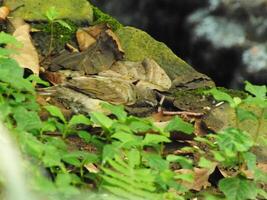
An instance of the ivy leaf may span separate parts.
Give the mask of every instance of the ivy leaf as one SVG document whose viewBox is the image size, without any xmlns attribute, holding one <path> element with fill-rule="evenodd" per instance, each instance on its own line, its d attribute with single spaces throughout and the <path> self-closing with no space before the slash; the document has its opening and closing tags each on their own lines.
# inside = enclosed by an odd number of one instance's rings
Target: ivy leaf
<svg viewBox="0 0 267 200">
<path fill-rule="evenodd" d="M 246 163 L 249 170 L 254 171 L 256 168 L 256 155 L 250 152 L 244 152 L 242 155 L 245 160 Z"/>
<path fill-rule="evenodd" d="M 257 193 L 257 187 L 255 183 L 251 181 L 245 179 L 241 177 L 232 177 L 228 178 L 225 178 L 219 181 L 219 189 L 223 192 L 227 199 L 228 200 L 239 200 L 256 199 Z"/>
<path fill-rule="evenodd" d="M 50 115 L 58 118 L 63 122 L 64 122 L 65 125 L 67 122 L 64 116 L 59 108 L 55 106 L 51 105 L 48 105 L 43 107 L 50 113 Z"/>
<path fill-rule="evenodd" d="M 145 153 L 145 151 L 142 155 L 142 157 L 147 164 L 150 168 L 155 169 L 161 171 L 168 170 L 169 168 L 169 162 L 161 157 L 160 155 L 153 153 Z"/>
<path fill-rule="evenodd" d="M 194 130 L 194 126 L 191 124 L 183 121 L 180 117 L 176 116 L 169 122 L 169 124 L 165 127 L 164 131 L 168 132 L 175 131 L 182 131 L 184 133 L 188 134 L 192 134 L 192 133 Z"/>
<path fill-rule="evenodd" d="M 68 126 L 74 126 L 79 124 L 90 125 L 91 123 L 90 119 L 89 119 L 85 116 L 81 114 L 77 114 L 79 115 L 74 115 L 70 120 L 68 124 Z"/>
<path fill-rule="evenodd" d="M 87 143 L 89 143 L 91 140 L 92 136 L 90 135 L 91 134 L 85 131 L 78 131 L 78 136 L 82 139 Z"/>
<path fill-rule="evenodd" d="M 245 90 L 254 95 L 258 98 L 261 99 L 265 99 L 266 97 L 266 93 L 267 91 L 266 86 L 262 86 L 252 85 L 250 82 L 246 81 L 245 81 Z"/>
</svg>

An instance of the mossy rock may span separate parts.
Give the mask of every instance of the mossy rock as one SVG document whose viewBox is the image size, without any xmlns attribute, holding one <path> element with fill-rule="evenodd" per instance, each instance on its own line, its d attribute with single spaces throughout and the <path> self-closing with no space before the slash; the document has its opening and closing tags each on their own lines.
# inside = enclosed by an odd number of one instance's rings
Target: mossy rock
<svg viewBox="0 0 267 200">
<path fill-rule="evenodd" d="M 188 64 L 177 56 L 163 43 L 157 41 L 145 32 L 136 28 L 126 26 L 119 29 L 116 32 L 120 40 L 122 47 L 125 52 L 125 59 L 132 61 L 141 61 L 146 58 L 152 58 L 165 70 L 169 77 L 173 80 L 178 76 L 191 73 L 190 74 L 194 75 L 199 72 L 196 71 Z"/>
<path fill-rule="evenodd" d="M 58 12 L 59 14 L 59 18 L 63 19 L 78 20 L 92 22 L 93 20 L 93 11 L 92 7 L 88 1 L 86 0 L 45 0 L 4 0 L 4 5 L 8 6 L 11 10 L 15 10 L 12 12 L 12 16 L 16 17 L 20 17 L 26 20 L 33 21 L 42 20 L 46 20 L 45 14 L 48 9 L 52 6 L 54 6 Z"/>
</svg>

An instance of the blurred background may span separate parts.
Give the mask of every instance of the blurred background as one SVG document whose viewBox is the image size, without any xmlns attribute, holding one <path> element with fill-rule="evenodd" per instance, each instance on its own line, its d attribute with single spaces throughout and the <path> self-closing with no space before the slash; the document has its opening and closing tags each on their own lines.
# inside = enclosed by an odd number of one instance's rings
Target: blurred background
<svg viewBox="0 0 267 200">
<path fill-rule="evenodd" d="M 180 57 L 186 61 L 199 71 L 206 74 L 212 78 L 218 86 L 223 86 L 231 88 L 238 88 L 242 87 L 243 81 L 247 80 L 255 84 L 267 84 L 267 20 L 265 20 L 267 15 L 267 0 L 129 0 L 125 1 L 119 0 L 92 0 L 92 3 L 96 5 L 101 9 L 116 18 L 123 24 L 137 27 L 143 29 L 156 39 L 165 43 Z"/>
</svg>

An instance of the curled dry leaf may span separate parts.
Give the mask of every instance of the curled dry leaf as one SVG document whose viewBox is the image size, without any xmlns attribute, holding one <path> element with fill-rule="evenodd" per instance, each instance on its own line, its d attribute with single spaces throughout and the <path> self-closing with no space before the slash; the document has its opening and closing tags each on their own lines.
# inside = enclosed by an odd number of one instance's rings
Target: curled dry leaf
<svg viewBox="0 0 267 200">
<path fill-rule="evenodd" d="M 39 64 L 39 60 L 37 51 L 33 44 L 31 40 L 30 31 L 30 26 L 22 20 L 20 19 L 14 19 L 13 18 L 12 23 L 15 28 L 13 35 L 18 41 L 22 43 L 22 48 L 17 48 L 11 45 L 7 45 L 7 47 L 5 48 L 17 50 L 15 51 L 19 52 L 16 54 L 12 54 L 11 57 L 17 61 L 21 67 L 29 69 L 35 74 L 39 75 L 39 68 L 40 70 Z"/>
<path fill-rule="evenodd" d="M 133 85 L 126 82 L 122 79 L 113 77 L 93 76 L 88 77 L 84 76 L 82 77 L 76 77 L 66 83 L 66 86 L 74 89 L 88 95 L 89 96 L 93 98 L 100 99 L 104 101 L 107 101 L 114 104 L 120 104 L 131 105 L 135 103 L 136 101 L 136 92 L 134 89 Z"/>
<path fill-rule="evenodd" d="M 1 7 L 0 8 L 0 21 L 5 21 L 10 12 L 10 10 L 7 6 L 3 6 Z"/>
</svg>

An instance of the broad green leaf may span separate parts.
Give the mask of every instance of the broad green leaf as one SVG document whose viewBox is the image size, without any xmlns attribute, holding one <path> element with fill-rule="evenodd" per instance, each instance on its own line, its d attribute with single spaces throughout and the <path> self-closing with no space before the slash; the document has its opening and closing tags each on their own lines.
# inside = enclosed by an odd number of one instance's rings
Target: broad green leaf
<svg viewBox="0 0 267 200">
<path fill-rule="evenodd" d="M 250 93 L 256 96 L 257 98 L 264 99 L 266 98 L 266 91 L 267 93 L 266 87 L 265 85 L 261 86 L 256 85 L 252 85 L 250 82 L 246 81 L 245 82 L 245 90 Z"/>
<path fill-rule="evenodd" d="M 15 37 L 10 34 L 4 33 L 6 32 L 1 31 L 0 34 L 0 44 L 11 44 L 16 46 L 17 47 L 21 47 L 22 45 Z"/>
<path fill-rule="evenodd" d="M 91 134 L 86 131 L 78 131 L 78 136 L 82 139 L 87 143 L 89 143 L 90 142 L 92 137 Z"/>
<path fill-rule="evenodd" d="M 175 131 L 182 131 L 184 133 L 188 134 L 192 134 L 192 133 L 194 130 L 194 126 L 191 124 L 183 121 L 180 117 L 176 116 L 169 122 L 169 123 L 165 128 L 164 130 L 168 132 Z"/>
<path fill-rule="evenodd" d="M 245 152 L 243 153 L 242 154 L 242 155 L 246 163 L 249 170 L 254 171 L 256 167 L 256 155 L 250 152 Z"/>
<path fill-rule="evenodd" d="M 160 155 L 153 153 L 145 153 L 145 151 L 142 155 L 145 165 L 148 166 L 153 169 L 161 171 L 167 170 L 169 167 L 169 162 L 161 157 Z"/>
<path fill-rule="evenodd" d="M 121 105 L 114 105 L 107 103 L 102 103 L 101 106 L 106 109 L 112 112 L 112 114 L 114 114 L 118 119 L 119 120 L 123 122 L 125 121 L 127 117 L 127 113 L 124 111 L 124 107 Z"/>
<path fill-rule="evenodd" d="M 67 23 L 65 21 L 61 20 L 57 19 L 59 20 L 55 20 L 55 22 L 60 24 L 62 26 L 70 30 L 72 30 L 71 26 Z"/>
<path fill-rule="evenodd" d="M 107 160 L 112 159 L 113 159 L 115 155 L 119 153 L 119 149 L 114 145 L 110 145 L 108 144 L 104 146 L 102 153 L 102 163 L 106 163 Z"/>
<path fill-rule="evenodd" d="M 91 121 L 98 125 L 99 125 L 103 128 L 107 130 L 111 130 L 110 129 L 114 121 L 102 113 L 100 112 L 92 112 L 91 114 L 90 112 Z"/>
<path fill-rule="evenodd" d="M 213 167 L 214 166 L 214 162 L 213 162 L 209 160 L 204 157 L 201 157 L 198 163 L 198 166 L 203 168 L 207 168 L 208 169 Z"/>
<path fill-rule="evenodd" d="M 258 120 L 258 119 L 257 115 L 253 112 L 239 108 L 237 108 L 237 116 L 240 122 L 247 120 L 254 120 L 254 121 Z"/>
<path fill-rule="evenodd" d="M 144 132 L 148 132 L 146 131 L 152 130 L 153 127 L 151 123 L 144 120 L 139 120 L 141 119 L 134 121 L 132 121 L 129 125 L 130 129 L 134 132 L 137 133 Z"/>
<path fill-rule="evenodd" d="M 210 94 L 218 101 L 225 101 L 230 104 L 231 107 L 235 107 L 235 103 L 232 97 L 228 94 L 217 89 L 217 88 L 213 88 L 209 90 L 204 93 L 209 94 Z"/>
<path fill-rule="evenodd" d="M 178 179 L 192 183 L 194 180 L 194 176 L 193 172 L 189 172 L 181 174 L 176 174 L 174 177 L 174 178 L 180 180 Z"/>
<path fill-rule="evenodd" d="M 112 135 L 112 139 L 113 138 L 117 139 L 123 143 L 130 143 L 137 144 L 141 142 L 140 139 L 140 137 L 132 134 L 121 132 L 116 132 L 116 133 Z"/>
<path fill-rule="evenodd" d="M 187 158 L 183 156 L 172 155 L 168 155 L 166 159 L 167 161 L 172 162 L 176 162 L 180 164 L 183 169 L 192 169 L 193 167 L 193 162 L 192 160 Z"/>
<path fill-rule="evenodd" d="M 62 159 L 63 161 L 76 167 L 80 167 L 81 165 L 81 161 L 80 161 L 78 156 L 76 155 L 74 155 L 70 153 L 71 154 L 66 154 L 62 156 Z"/>
<path fill-rule="evenodd" d="M 249 135 L 245 132 L 241 130 L 232 128 L 229 128 L 219 132 L 216 136 L 216 140 L 221 151 L 225 152 L 226 155 L 230 157 L 235 157 L 238 151 L 239 152 L 245 152 L 249 150 L 253 145 L 253 141 Z"/>
<path fill-rule="evenodd" d="M 38 114 L 39 113 L 37 113 L 33 111 L 29 111 L 27 110 L 23 107 L 18 107 L 13 109 L 14 117 L 16 121 L 18 129 L 23 130 L 29 131 L 41 129 L 42 125 L 40 118 Z"/>
<path fill-rule="evenodd" d="M 79 115 L 74 115 L 70 120 L 68 123 L 68 126 L 74 126 L 79 124 L 90 125 L 91 123 L 90 119 L 85 116 L 81 114 L 77 114 Z"/>
<path fill-rule="evenodd" d="M 43 107 L 50 113 L 50 115 L 58 118 L 65 124 L 67 123 L 65 118 L 61 111 L 58 107 L 52 105 L 48 105 Z"/>
<path fill-rule="evenodd" d="M 49 167 L 60 166 L 62 165 L 61 160 L 61 156 L 60 154 L 54 146 L 47 145 L 45 148 L 45 153 L 42 159 L 43 163 L 44 163 L 45 167 Z"/>
<path fill-rule="evenodd" d="M 147 146 L 151 146 L 159 144 L 165 142 L 171 142 L 169 138 L 165 136 L 162 135 L 150 134 L 149 133 L 147 134 L 146 135 L 143 141 L 142 140 L 142 145 Z"/>
<path fill-rule="evenodd" d="M 231 177 L 229 178 L 225 178 L 219 181 L 219 189 L 223 192 L 227 199 L 228 200 L 239 200 L 256 199 L 257 193 L 257 187 L 255 183 L 249 180 L 245 179 L 241 177 Z"/>
<path fill-rule="evenodd" d="M 140 152 L 138 150 L 134 149 L 131 150 L 127 153 L 128 157 L 128 162 L 131 168 L 133 168 L 140 165 L 140 158 L 141 160 Z"/>
</svg>

